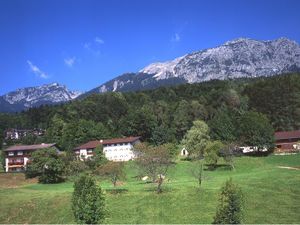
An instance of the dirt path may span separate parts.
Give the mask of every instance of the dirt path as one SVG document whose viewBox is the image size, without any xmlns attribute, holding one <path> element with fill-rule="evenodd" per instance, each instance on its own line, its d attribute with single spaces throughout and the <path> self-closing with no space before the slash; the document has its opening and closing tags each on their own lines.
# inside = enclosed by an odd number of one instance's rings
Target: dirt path
<svg viewBox="0 0 300 225">
<path fill-rule="evenodd" d="M 300 170 L 300 168 L 299 167 L 295 167 L 281 166 L 276 166 L 279 168 L 285 169 L 296 170 Z"/>
</svg>

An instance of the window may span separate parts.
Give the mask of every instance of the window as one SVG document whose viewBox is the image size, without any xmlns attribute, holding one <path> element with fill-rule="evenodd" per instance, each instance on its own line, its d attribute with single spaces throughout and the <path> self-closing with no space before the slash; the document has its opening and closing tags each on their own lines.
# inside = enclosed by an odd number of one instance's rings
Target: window
<svg viewBox="0 0 300 225">
<path fill-rule="evenodd" d="M 23 155 L 23 152 L 22 151 L 18 151 L 17 154 L 18 155 Z"/>
<path fill-rule="evenodd" d="M 14 152 L 9 152 L 8 155 L 10 156 L 14 156 Z"/>
</svg>

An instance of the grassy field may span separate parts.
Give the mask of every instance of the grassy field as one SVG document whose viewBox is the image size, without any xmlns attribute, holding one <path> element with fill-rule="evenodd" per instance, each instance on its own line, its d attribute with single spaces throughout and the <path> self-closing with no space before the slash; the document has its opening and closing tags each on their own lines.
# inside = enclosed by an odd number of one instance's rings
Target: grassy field
<svg viewBox="0 0 300 225">
<path fill-rule="evenodd" d="M 215 171 L 205 171 L 206 178 L 201 189 L 197 187 L 196 181 L 190 174 L 190 169 L 194 163 L 186 161 L 180 161 L 171 169 L 168 176 L 169 182 L 163 185 L 164 192 L 160 195 L 156 194 L 154 184 L 147 184 L 133 178 L 136 174 L 132 164 L 127 164 L 127 178 L 122 186 L 117 187 L 122 190 L 119 194 L 112 194 L 112 185 L 104 181 L 99 183 L 106 194 L 107 207 L 109 214 L 105 223 L 211 223 L 214 215 L 220 188 L 227 178 L 232 177 L 234 182 L 242 188 L 245 197 L 244 216 L 244 223 L 300 223 L 300 170 L 281 168 L 277 166 L 300 167 L 300 154 L 297 155 L 260 157 L 262 158 L 241 157 L 236 159 L 236 171 L 229 171 L 224 167 L 220 167 Z M 70 202 L 70 198 L 73 190 L 73 182 L 49 185 L 37 184 L 35 180 L 25 181 L 22 174 L 0 174 L 0 223 L 74 223 Z"/>
</svg>

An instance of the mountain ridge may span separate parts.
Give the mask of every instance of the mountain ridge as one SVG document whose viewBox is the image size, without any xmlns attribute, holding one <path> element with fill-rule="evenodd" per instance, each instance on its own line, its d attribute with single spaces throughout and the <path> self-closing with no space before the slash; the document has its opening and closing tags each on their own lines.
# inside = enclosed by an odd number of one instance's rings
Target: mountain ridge
<svg viewBox="0 0 300 225">
<path fill-rule="evenodd" d="M 109 91 L 117 91 L 142 90 L 154 88 L 168 84 L 193 83 L 201 82 L 216 79 L 231 79 L 245 77 L 270 76 L 286 73 L 300 71 L 300 47 L 297 42 L 284 37 L 273 40 L 260 41 L 249 38 L 240 38 L 234 39 L 216 47 L 193 52 L 166 62 L 158 62 L 152 63 L 137 72 L 132 74 L 130 79 L 127 74 L 121 75 L 87 92 L 85 95 L 92 93 L 103 93 Z"/>
<path fill-rule="evenodd" d="M 0 97 L 0 106 L 1 112 L 11 112 L 20 111 L 28 109 L 32 107 L 37 107 L 44 104 L 57 104 L 65 102 L 72 100 L 76 98 L 83 93 L 80 92 L 68 90 L 65 85 L 61 85 L 56 82 L 54 83 L 46 84 L 39 86 L 20 88 L 17 89 L 1 96 Z"/>
</svg>

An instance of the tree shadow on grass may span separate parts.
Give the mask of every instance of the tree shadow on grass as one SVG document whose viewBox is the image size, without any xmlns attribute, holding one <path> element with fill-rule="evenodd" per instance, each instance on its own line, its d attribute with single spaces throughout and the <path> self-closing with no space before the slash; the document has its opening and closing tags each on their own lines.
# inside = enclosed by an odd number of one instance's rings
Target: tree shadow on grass
<svg viewBox="0 0 300 225">
<path fill-rule="evenodd" d="M 111 194 L 123 194 L 128 192 L 128 189 L 122 188 L 119 188 L 115 189 L 106 189 L 105 191 Z"/>
<path fill-rule="evenodd" d="M 218 165 L 205 164 L 206 167 L 208 167 L 203 170 L 208 171 L 223 170 L 232 170 L 231 166 L 227 164 L 216 164 Z"/>
</svg>

